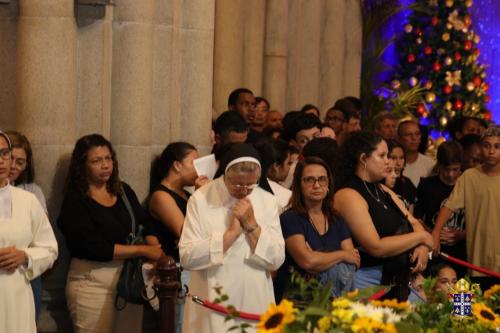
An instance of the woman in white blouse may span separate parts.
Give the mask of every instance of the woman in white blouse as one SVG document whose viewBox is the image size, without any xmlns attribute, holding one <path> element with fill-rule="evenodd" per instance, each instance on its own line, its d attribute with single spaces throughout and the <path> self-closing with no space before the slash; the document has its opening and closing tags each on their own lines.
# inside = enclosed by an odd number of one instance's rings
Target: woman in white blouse
<svg viewBox="0 0 500 333">
<path fill-rule="evenodd" d="M 211 301 L 218 297 L 215 288 L 222 287 L 222 293 L 229 297 L 228 303 L 234 306 L 237 310 L 259 314 L 265 312 L 270 303 L 274 302 L 274 294 L 270 271 L 276 270 L 284 261 L 284 242 L 279 222 L 277 201 L 273 195 L 257 186 L 261 173 L 260 164 L 257 151 L 249 144 L 234 144 L 222 158 L 220 167 L 225 174 L 197 190 L 188 201 L 187 212 L 179 244 L 181 266 L 192 272 L 189 289 L 192 294 Z M 192 302 L 187 302 L 184 315 L 183 332 L 214 333 L 225 332 L 236 323 L 232 320 L 225 322 L 225 316 L 206 309 Z"/>
<path fill-rule="evenodd" d="M 12 148 L 8 136 L 0 130 L 0 296 L 0 332 L 21 332 L 36 333 L 34 300 L 29 281 L 35 278 L 51 267 L 57 257 L 58 249 L 54 234 L 44 210 L 37 199 L 33 194 L 10 185 L 8 178 L 12 160 Z"/>
</svg>

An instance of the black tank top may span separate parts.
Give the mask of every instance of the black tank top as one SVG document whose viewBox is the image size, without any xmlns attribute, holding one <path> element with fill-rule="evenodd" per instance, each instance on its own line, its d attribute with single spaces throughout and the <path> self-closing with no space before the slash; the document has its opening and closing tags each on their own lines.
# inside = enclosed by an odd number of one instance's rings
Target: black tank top
<svg viewBox="0 0 500 333">
<path fill-rule="evenodd" d="M 179 239 L 165 227 L 163 223 L 159 220 L 153 217 L 149 214 L 151 225 L 161 244 L 162 248 L 166 255 L 172 256 L 176 262 L 179 262 L 179 254 L 178 243 Z M 175 192 L 163 185 L 159 184 L 152 193 L 159 191 L 163 191 L 167 193 L 172 196 L 177 206 L 185 217 L 186 213 L 187 205 L 187 200 Z M 187 192 L 184 192 L 189 199 L 190 194 Z"/>
<path fill-rule="evenodd" d="M 395 235 L 408 233 L 411 229 L 407 218 L 392 199 L 389 193 L 382 190 L 378 183 L 373 183 L 363 182 L 358 176 L 347 183 L 346 187 L 354 189 L 364 198 L 368 205 L 370 215 L 377 232 L 381 238 Z M 371 266 L 382 265 L 389 258 L 378 258 L 370 255 L 364 251 L 360 251 L 361 259 L 361 267 L 367 267 Z"/>
<path fill-rule="evenodd" d="M 411 226 L 407 217 L 399 208 L 390 195 L 390 194 L 382 190 L 379 183 L 371 183 L 365 182 L 358 177 L 354 177 L 346 186 L 355 190 L 363 197 L 368 204 L 369 209 L 369 213 L 380 238 L 408 233 L 412 231 Z M 374 257 L 360 249 L 361 267 L 367 267 L 381 265 L 383 266 L 382 281 L 382 285 L 394 285 L 390 292 L 384 296 L 390 298 L 396 298 L 401 301 L 407 299 L 408 295 L 408 286 L 410 269 L 409 250 L 396 256 L 382 258 Z M 354 238 L 354 243 L 358 245 L 356 241 Z"/>
</svg>

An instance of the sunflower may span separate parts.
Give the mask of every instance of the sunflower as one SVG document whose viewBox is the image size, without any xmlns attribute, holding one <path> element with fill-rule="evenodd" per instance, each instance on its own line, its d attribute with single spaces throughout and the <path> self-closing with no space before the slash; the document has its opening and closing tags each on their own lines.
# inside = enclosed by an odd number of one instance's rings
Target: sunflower
<svg viewBox="0 0 500 333">
<path fill-rule="evenodd" d="M 479 322 L 495 328 L 500 328 L 500 317 L 499 317 L 486 305 L 482 303 L 473 303 L 472 306 L 472 310 L 474 317 L 476 317 Z"/>
<path fill-rule="evenodd" d="M 380 307 L 391 308 L 398 311 L 404 311 L 409 309 L 409 303 L 407 302 L 399 302 L 395 299 L 387 299 L 382 301 L 376 300 L 371 301 L 372 306 Z"/>
<path fill-rule="evenodd" d="M 284 332 L 284 329 L 287 324 L 292 323 L 295 319 L 295 313 L 297 309 L 293 307 L 293 302 L 283 299 L 279 305 L 271 304 L 267 311 L 262 315 L 258 324 L 257 325 L 257 331 L 260 333 L 280 333 Z"/>
<path fill-rule="evenodd" d="M 352 332 L 357 333 L 397 333 L 397 330 L 394 324 L 388 323 L 386 324 L 368 317 L 358 317 L 354 322 L 351 327 Z"/>
<path fill-rule="evenodd" d="M 484 298 L 489 299 L 498 292 L 500 291 L 500 286 L 499 284 L 495 284 L 495 285 L 491 287 L 491 288 L 484 292 Z"/>
</svg>

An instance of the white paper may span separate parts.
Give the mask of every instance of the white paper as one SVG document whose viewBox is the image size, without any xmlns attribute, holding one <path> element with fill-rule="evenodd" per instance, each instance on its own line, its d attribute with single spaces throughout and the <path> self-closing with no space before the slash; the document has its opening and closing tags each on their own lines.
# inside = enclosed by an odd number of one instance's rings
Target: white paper
<svg viewBox="0 0 500 333">
<path fill-rule="evenodd" d="M 210 180 L 212 180 L 216 172 L 218 167 L 215 159 L 215 155 L 211 154 L 194 160 L 193 163 L 198 176 L 205 176 Z"/>
</svg>

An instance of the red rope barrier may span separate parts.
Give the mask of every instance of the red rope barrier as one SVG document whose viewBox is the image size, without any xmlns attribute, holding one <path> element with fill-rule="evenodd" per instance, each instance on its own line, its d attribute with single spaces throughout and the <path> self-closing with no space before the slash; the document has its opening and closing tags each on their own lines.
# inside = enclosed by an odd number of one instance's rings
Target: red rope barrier
<svg viewBox="0 0 500 333">
<path fill-rule="evenodd" d="M 225 307 L 218 304 L 216 304 L 212 302 L 204 300 L 197 296 L 192 296 L 192 300 L 196 303 L 201 305 L 216 312 L 223 314 L 228 315 L 230 314 Z M 260 320 L 260 316 L 261 315 L 244 312 L 238 311 L 236 309 L 236 312 L 232 313 L 233 316 L 248 320 L 254 321 L 258 321 Z"/>
<path fill-rule="evenodd" d="M 475 265 L 449 255 L 441 251 L 440 255 L 444 258 L 449 261 L 466 267 L 484 274 L 489 275 L 498 279 L 500 279 L 500 274 L 481 267 Z"/>
</svg>

